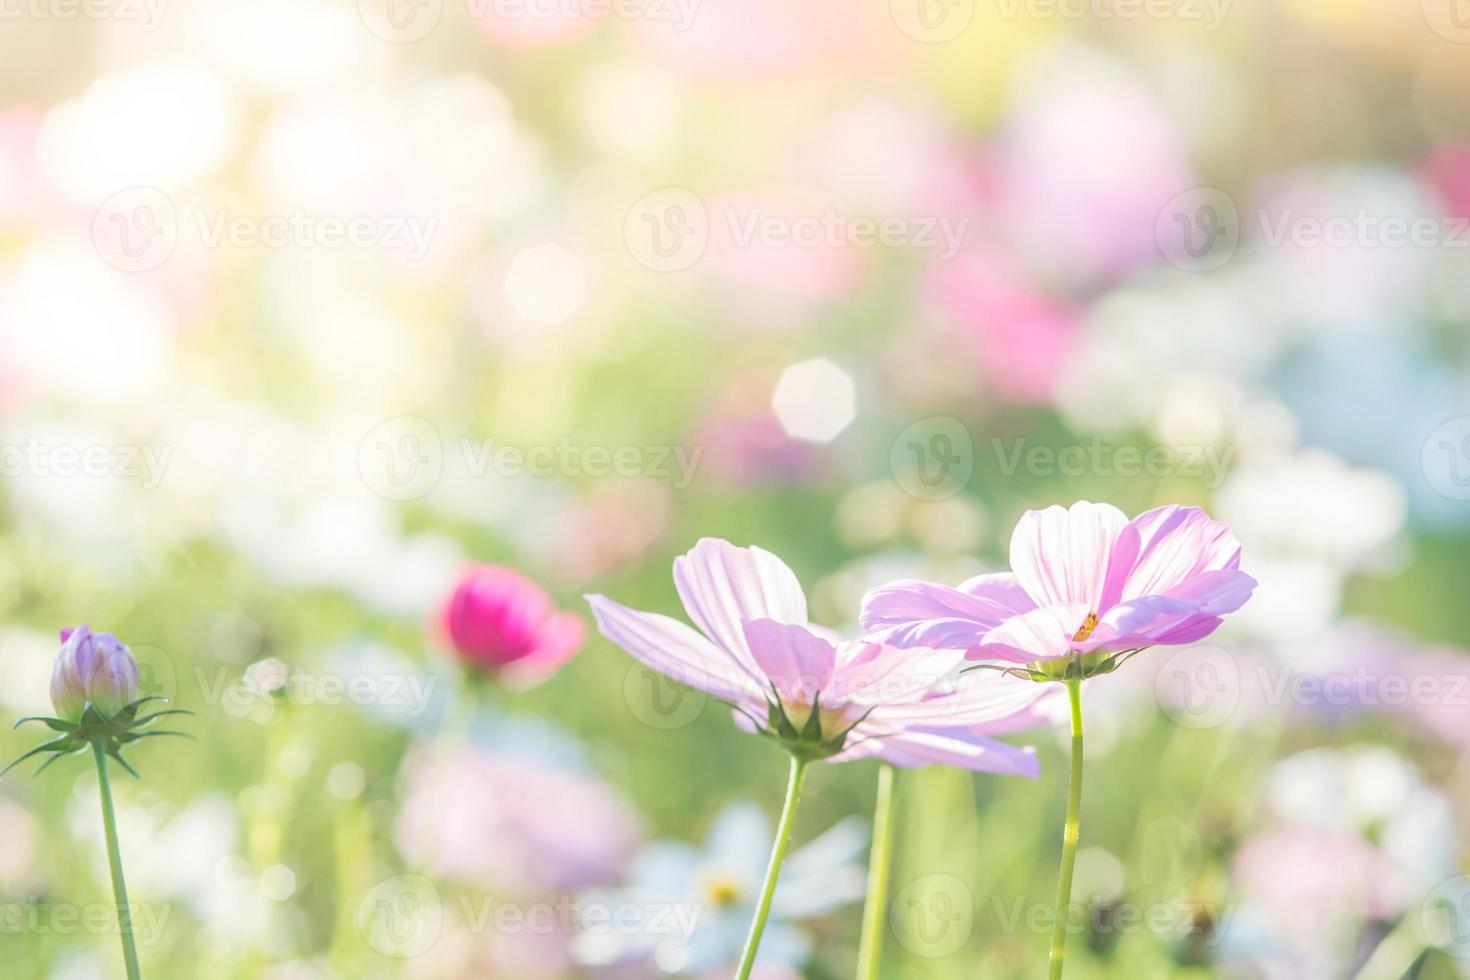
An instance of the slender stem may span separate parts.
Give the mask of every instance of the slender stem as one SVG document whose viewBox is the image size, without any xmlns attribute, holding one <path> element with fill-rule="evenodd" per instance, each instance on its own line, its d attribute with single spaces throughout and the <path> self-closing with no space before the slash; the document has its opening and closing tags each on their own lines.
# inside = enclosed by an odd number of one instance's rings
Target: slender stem
<svg viewBox="0 0 1470 980">
<path fill-rule="evenodd" d="M 1080 694 L 1081 678 L 1073 675 L 1066 680 L 1071 708 L 1071 763 L 1066 822 L 1064 831 L 1062 860 L 1057 893 L 1056 912 L 1050 954 L 1050 980 L 1060 980 L 1063 974 L 1063 964 L 1068 927 L 1068 918 L 1076 853 L 1079 836 L 1083 757 L 1083 730 Z"/>
<path fill-rule="evenodd" d="M 894 796 L 895 768 L 884 763 L 879 769 L 868 877 L 858 961 L 857 980 L 878 980 L 886 921 L 887 900 L 891 872 L 894 836 Z"/>
<path fill-rule="evenodd" d="M 776 832 L 774 844 L 756 912 L 747 937 L 737 973 L 738 980 L 748 980 L 753 968 L 776 888 L 778 877 L 789 843 L 808 762 L 792 756 L 785 800 Z"/>
<path fill-rule="evenodd" d="M 126 971 L 127 980 L 141 980 L 132 928 L 131 913 L 123 872 L 105 751 L 101 739 L 92 741 L 93 752 L 98 773 L 101 802 L 111 875 Z"/>
</svg>

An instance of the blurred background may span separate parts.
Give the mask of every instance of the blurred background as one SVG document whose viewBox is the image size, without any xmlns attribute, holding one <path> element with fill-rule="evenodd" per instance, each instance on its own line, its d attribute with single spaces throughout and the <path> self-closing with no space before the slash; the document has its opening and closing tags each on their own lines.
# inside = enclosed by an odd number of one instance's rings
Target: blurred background
<svg viewBox="0 0 1470 980">
<path fill-rule="evenodd" d="M 437 615 L 469 562 L 513 567 L 585 621 L 584 591 L 678 616 L 669 563 L 704 534 L 767 547 L 798 571 L 817 621 L 851 632 L 863 589 L 900 575 L 958 580 L 1005 564 L 1010 528 L 1024 509 L 1090 498 L 1136 512 L 1168 501 L 1202 505 L 1236 529 L 1257 596 L 1204 646 L 1150 651 L 1088 687 L 1089 757 L 1069 977 L 1470 977 L 1470 658 L 1470 387 L 1470 7 L 1447 0 L 0 0 L 0 719 L 44 712 L 57 628 L 81 622 L 118 633 L 143 661 L 147 688 L 192 710 L 197 743 L 144 744 L 132 756 L 144 779 L 115 782 L 144 972 L 150 979 L 729 977 L 781 794 L 785 756 L 734 729 L 727 710 L 651 676 L 592 631 L 564 667 L 531 688 L 464 671 Z M 1015 736 L 1041 753 L 1039 782 L 934 769 L 903 773 L 885 977 L 1037 977 L 1043 969 L 1065 793 L 1062 727 Z M 0 781 L 0 958 L 5 976 L 74 980 L 120 976 L 93 772 L 82 758 Z M 852 975 L 875 767 L 857 762 L 813 772 L 762 973 L 768 979 Z M 25 728 L 0 737 L 7 759 L 40 740 Z"/>
</svg>

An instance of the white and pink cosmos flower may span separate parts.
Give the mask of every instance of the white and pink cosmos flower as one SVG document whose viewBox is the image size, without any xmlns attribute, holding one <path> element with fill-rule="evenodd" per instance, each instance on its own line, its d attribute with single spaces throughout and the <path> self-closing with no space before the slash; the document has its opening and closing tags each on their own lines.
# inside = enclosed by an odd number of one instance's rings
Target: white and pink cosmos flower
<svg viewBox="0 0 1470 980">
<path fill-rule="evenodd" d="M 776 556 L 758 547 L 742 548 L 720 539 L 705 538 L 673 564 L 674 586 L 695 629 L 671 617 L 629 609 L 601 595 L 587 596 L 603 635 L 649 667 L 730 705 L 741 728 L 776 738 L 799 759 L 841 761 L 873 757 L 905 768 L 940 763 L 986 772 L 1036 776 L 1037 764 L 1033 750 L 1009 745 L 994 738 L 1049 721 L 1050 686 L 993 674 L 962 674 L 964 650 L 905 649 L 866 640 L 851 641 L 808 621 L 807 602 L 794 572 Z"/>
<path fill-rule="evenodd" d="M 1015 527 L 1010 544 L 1011 572 L 978 576 L 954 587 L 914 580 L 899 581 L 871 590 L 864 598 L 860 621 L 873 638 L 900 647 L 964 649 L 968 658 L 1030 665 L 1044 674 L 1059 661 L 1086 660 L 1083 672 L 1103 672 L 1115 665 L 1108 657 L 1153 646 L 1190 644 L 1211 634 L 1250 597 L 1257 581 L 1239 569 L 1241 549 L 1230 528 L 1194 507 L 1163 506 L 1129 519 L 1114 506 L 1080 501 L 1066 509 L 1056 506 L 1027 512 Z"/>
</svg>

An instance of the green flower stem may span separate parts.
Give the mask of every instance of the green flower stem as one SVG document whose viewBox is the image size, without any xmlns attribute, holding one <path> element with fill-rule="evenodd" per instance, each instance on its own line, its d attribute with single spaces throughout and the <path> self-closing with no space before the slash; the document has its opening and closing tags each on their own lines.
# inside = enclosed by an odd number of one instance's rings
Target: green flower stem
<svg viewBox="0 0 1470 980">
<path fill-rule="evenodd" d="M 131 919 L 131 912 L 124 879 L 105 750 L 101 739 L 96 739 L 91 743 L 98 773 L 100 793 L 110 868 L 126 971 L 127 980 L 141 980 L 134 940 Z"/>
<path fill-rule="evenodd" d="M 882 764 L 879 770 L 866 894 L 859 951 L 857 980 L 878 980 L 886 921 L 887 900 L 891 873 L 894 837 L 894 786 L 896 774 L 892 765 Z"/>
<path fill-rule="evenodd" d="M 769 914 L 779 875 L 788 847 L 808 762 L 792 755 L 786 795 L 756 912 L 747 937 L 737 973 L 738 980 L 748 980 L 754 965 L 757 953 Z"/>
<path fill-rule="evenodd" d="M 1076 853 L 1079 836 L 1083 757 L 1083 728 L 1080 695 L 1081 677 L 1071 676 L 1066 679 L 1071 711 L 1071 766 L 1063 849 L 1056 904 L 1056 914 L 1050 951 L 1050 980 L 1060 980 L 1063 974 L 1063 963 L 1067 936 L 1068 918 Z"/>
</svg>

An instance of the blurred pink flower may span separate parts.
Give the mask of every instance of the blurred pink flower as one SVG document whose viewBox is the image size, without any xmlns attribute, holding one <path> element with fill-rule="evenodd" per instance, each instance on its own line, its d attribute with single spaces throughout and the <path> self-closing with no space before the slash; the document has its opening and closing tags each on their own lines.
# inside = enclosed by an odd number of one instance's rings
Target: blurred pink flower
<svg viewBox="0 0 1470 980">
<path fill-rule="evenodd" d="M 639 820 L 630 806 L 609 787 L 596 778 L 573 769 L 468 743 L 446 741 L 416 746 L 406 755 L 400 770 L 402 805 L 395 828 L 395 841 L 402 856 L 431 876 L 527 894 L 543 894 L 613 882 L 640 839 Z"/>
<path fill-rule="evenodd" d="M 1050 81 L 1051 90 L 1019 101 L 997 151 L 996 170 L 1001 207 L 1013 234 L 1033 267 L 1052 270 L 1081 285 L 1112 278 L 1160 256 L 1155 224 L 1170 199 L 1196 185 L 1183 148 L 1168 119 L 1146 90 L 1119 70 L 1088 71 L 1084 77 Z"/>
<path fill-rule="evenodd" d="M 486 929 L 482 923 L 458 922 L 448 926 L 428 950 L 411 961 L 407 974 L 413 980 L 484 980 L 488 978 L 514 978 L 518 980 L 554 980 L 575 975 L 570 950 L 571 938 L 552 914 L 540 915 L 542 906 L 527 912 L 538 915 L 537 921 L 515 929 Z"/>
<path fill-rule="evenodd" d="M 948 261 L 935 261 L 927 270 L 924 291 L 928 301 L 944 319 L 963 329 L 974 346 L 989 388 L 1007 400 L 1022 403 L 1045 403 L 1051 399 L 1058 379 L 1074 347 L 1078 332 L 1078 314 L 1070 305 L 1047 297 L 1027 284 L 1006 259 L 996 252 L 966 251 Z"/>
<path fill-rule="evenodd" d="M 815 71 L 841 58 L 855 63 L 861 58 L 862 34 L 857 26 L 863 20 L 845 6 L 839 9 L 827 0 L 796 4 L 775 0 L 686 0 L 681 4 L 666 4 L 669 15 L 627 18 L 625 29 L 633 47 L 648 59 L 672 71 L 700 80 L 741 84 L 746 87 L 753 82 L 800 70 Z"/>
<path fill-rule="evenodd" d="M 758 371 L 731 378 L 724 386 L 703 420 L 687 440 L 693 447 L 690 451 L 702 451 L 702 468 L 715 478 L 737 486 L 756 486 L 768 483 L 788 484 L 813 477 L 820 468 L 824 453 L 817 444 L 790 438 L 772 414 L 770 399 L 776 380 L 774 374 Z"/>
<path fill-rule="evenodd" d="M 1470 218 L 1470 144 L 1455 144 L 1437 148 L 1425 161 L 1422 167 L 1422 175 L 1440 196 L 1444 203 L 1446 214 L 1457 218 Z"/>
<path fill-rule="evenodd" d="M 1244 604 L 1257 583 L 1239 569 L 1241 549 L 1229 527 L 1196 508 L 1165 505 L 1130 520 L 1113 505 L 1079 501 L 1067 509 L 1057 506 L 1026 512 L 1016 526 L 1010 544 L 1011 573 L 978 576 L 956 588 L 914 580 L 899 581 L 870 591 L 864 599 L 860 622 L 875 638 L 904 647 L 937 647 L 967 650 L 970 657 L 1030 664 L 1090 653 L 1112 653 L 1158 645 L 1189 644 L 1208 636 L 1222 623 L 1221 617 Z"/>
<path fill-rule="evenodd" d="M 491 672 L 513 686 L 528 686 L 546 679 L 581 647 L 585 633 L 581 619 L 571 612 L 558 612 L 544 589 L 507 566 L 473 565 L 465 571 L 441 612 L 441 626 L 463 664 L 473 669 Z"/>
<path fill-rule="evenodd" d="M 23 106 L 0 109 L 0 230 L 40 224 L 49 217 L 59 214 L 62 209 L 41 168 L 37 153 L 37 144 L 44 117 L 40 110 Z"/>
<path fill-rule="evenodd" d="M 674 585 L 696 630 L 673 618 L 627 608 L 601 595 L 587 596 L 603 635 L 649 667 L 731 705 L 741 728 L 776 738 L 797 757 L 837 762 L 876 757 L 895 765 L 913 767 L 941 763 L 986 772 L 1036 776 L 1035 753 L 991 738 L 1043 722 L 1036 705 L 1054 688 L 994 674 L 956 674 L 963 662 L 963 652 L 901 650 L 870 641 L 845 641 L 831 631 L 809 623 L 805 596 L 793 572 L 776 556 L 758 547 L 739 548 L 722 539 L 706 538 L 674 563 Z"/>
<path fill-rule="evenodd" d="M 1392 897 L 1400 882 L 1399 872 L 1391 860 L 1355 832 L 1333 828 L 1288 826 L 1268 830 L 1249 838 L 1235 855 L 1232 872 L 1241 896 L 1264 911 L 1275 932 L 1297 954 L 1317 963 L 1344 962 L 1364 922 L 1376 918 L 1394 918 L 1404 910 Z"/>
</svg>

